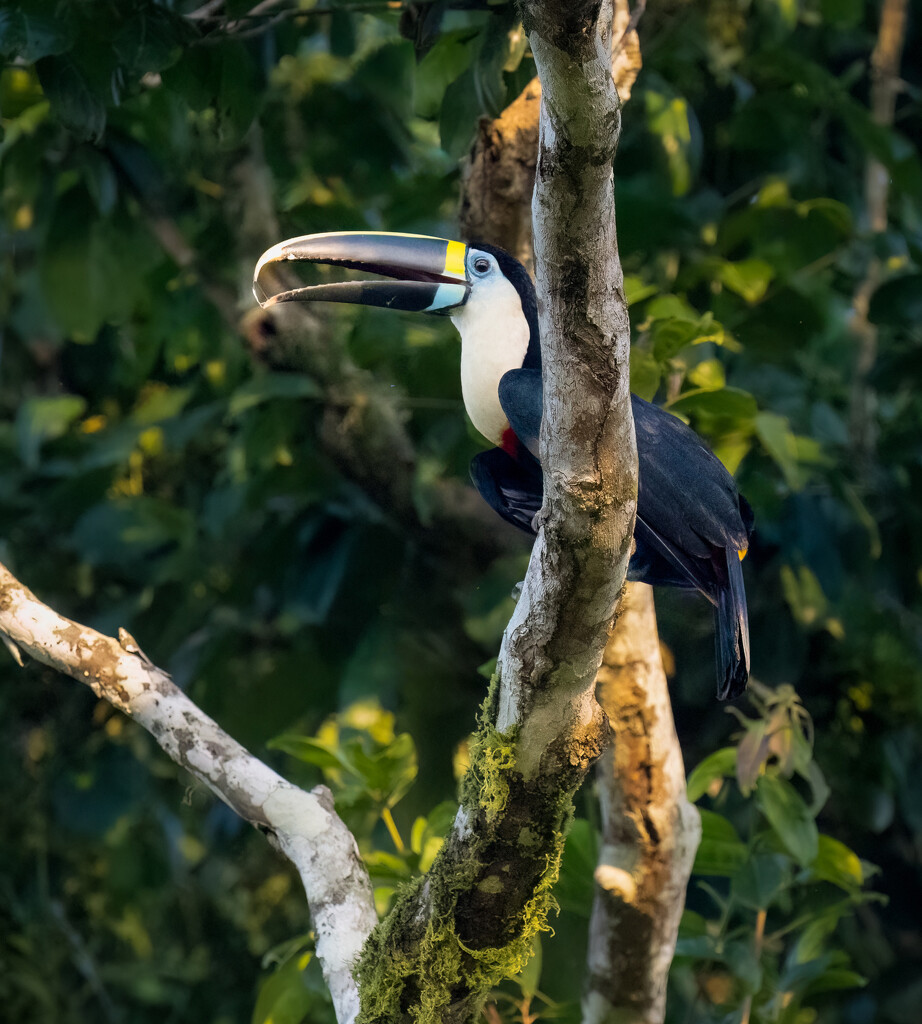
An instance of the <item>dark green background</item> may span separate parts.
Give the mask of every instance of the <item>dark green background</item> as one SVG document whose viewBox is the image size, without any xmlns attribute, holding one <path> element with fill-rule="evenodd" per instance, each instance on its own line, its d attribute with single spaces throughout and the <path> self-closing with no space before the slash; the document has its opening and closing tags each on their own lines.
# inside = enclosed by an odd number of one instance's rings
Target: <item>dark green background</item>
<svg viewBox="0 0 922 1024">
<path fill-rule="evenodd" d="M 458 165 L 482 114 L 496 115 L 534 72 L 510 40 L 511 9 L 454 10 L 442 2 L 389 12 L 334 6 L 300 16 L 248 17 L 246 1 L 192 20 L 193 4 L 4 0 L 0 23 L 0 558 L 55 609 L 112 634 L 120 625 L 233 735 L 299 781 L 317 776 L 266 744 L 282 732 L 314 733 L 328 715 L 372 695 L 414 736 L 420 778 L 394 812 L 402 832 L 454 793 L 450 757 L 471 728 L 486 683 L 476 668 L 494 656 L 527 555 L 527 542 L 496 527 L 496 561 L 441 541 L 428 514 L 441 479 L 460 478 L 480 443 L 462 414 L 455 337 L 449 324 L 367 310 L 322 312 L 327 341 L 370 372 L 403 413 L 416 451 L 412 523 L 341 472 L 320 439 L 325 406 L 340 399 L 294 355 L 269 372 L 248 353 L 249 274 L 262 249 L 291 234 L 362 227 L 455 235 Z M 816 724 L 816 757 L 833 792 L 818 824 L 882 870 L 870 883 L 892 901 L 866 903 L 839 922 L 834 938 L 868 986 L 806 1001 L 826 1020 L 911 1024 L 922 996 L 921 786 L 922 268 L 922 20 L 911 10 L 894 128 L 875 126 L 868 114 L 869 66 L 881 10 L 865 0 L 698 0 L 650 4 L 640 24 L 644 69 L 627 108 L 616 170 L 619 232 L 635 331 L 634 388 L 690 419 L 734 470 L 756 513 L 757 531 L 747 563 L 754 675 L 766 684 L 794 683 Z M 165 760 L 151 740 L 70 681 L 31 664 L 22 672 L 4 657 L 0 684 L 0 1016 L 35 1021 L 246 1021 L 255 1002 L 264 954 L 309 928 L 297 880 L 263 840 Z M 688 766 L 728 743 L 737 726 L 715 703 L 710 609 L 694 597 L 658 595 L 663 640 L 676 662 L 671 691 Z M 694 956 L 673 1001 L 675 1020 L 721 1020 L 741 1004 L 746 969 Z M 860 449 L 850 428 L 856 361 L 852 300 L 873 264 L 881 278 L 869 307 L 880 345 L 869 376 L 871 448 Z M 547 944 L 542 986 L 559 999 L 578 999 L 578 944 Z M 863 178 L 872 154 L 886 166 L 891 181 L 888 230 L 869 232 Z M 560 936 L 583 932 L 591 840 L 585 865 L 572 858 Z M 812 1021 L 759 996 L 752 1019 Z M 313 994 L 286 1019 L 326 1019 L 322 996 Z M 744 835 L 754 813 L 743 801 L 724 809 Z M 388 833 L 369 824 L 363 845 L 389 851 Z M 723 971 L 737 987 L 729 1000 L 709 981 Z"/>
</svg>

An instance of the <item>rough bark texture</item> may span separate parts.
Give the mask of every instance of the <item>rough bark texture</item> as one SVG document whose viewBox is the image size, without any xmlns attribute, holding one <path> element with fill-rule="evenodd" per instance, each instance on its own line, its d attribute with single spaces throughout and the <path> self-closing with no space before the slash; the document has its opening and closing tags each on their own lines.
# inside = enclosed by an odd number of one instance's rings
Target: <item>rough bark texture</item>
<svg viewBox="0 0 922 1024">
<path fill-rule="evenodd" d="M 539 79 L 535 77 L 512 104 L 495 120 L 481 120 L 472 151 L 462 169 L 462 184 L 459 225 L 462 238 L 472 241 L 484 241 L 499 245 L 514 255 L 533 273 L 534 269 L 531 216 L 531 206 L 537 156 L 541 88 Z"/>
<path fill-rule="evenodd" d="M 486 241 L 502 246 L 534 273 L 534 257 L 531 208 L 537 159 L 541 92 L 540 81 L 536 76 L 520 95 L 497 119 L 482 119 L 472 150 L 463 166 L 459 224 L 462 239 Z M 639 40 L 627 0 L 615 0 L 612 39 L 612 75 L 621 103 L 627 102 L 642 64 Z"/>
<path fill-rule="evenodd" d="M 594 698 L 594 678 L 629 559 L 636 495 L 636 451 L 628 381 L 629 325 L 615 230 L 612 162 L 620 129 L 620 106 L 611 75 L 611 12 L 593 4 L 530 4 L 524 7 L 525 23 L 543 87 L 539 147 L 533 209 L 544 389 L 541 455 L 545 473 L 545 507 L 522 594 L 505 635 L 500 657 L 501 687 L 497 726 L 501 732 L 516 724 L 522 728 L 521 769 L 527 778 L 567 762 L 567 749 L 585 729 L 597 745 L 602 716 Z"/>
<path fill-rule="evenodd" d="M 628 584 L 603 660 L 595 696 L 610 720 L 609 743 L 596 768 L 605 837 L 597 878 L 600 885 L 590 930 L 584 1020 L 588 1023 L 614 1019 L 662 1021 L 667 980 L 688 880 L 700 836 L 700 817 L 686 799 L 684 771 L 660 656 L 652 591 L 643 585 Z M 464 236 L 499 244 L 533 270 L 531 218 L 526 214 L 525 197 L 532 192 L 537 156 L 540 86 L 536 79 L 497 120 L 483 122 L 464 170 L 460 218 Z M 616 0 L 612 75 L 624 102 L 641 66 L 639 45 L 626 0 Z"/>
<path fill-rule="evenodd" d="M 598 886 L 590 925 L 587 990 L 583 1005 L 583 1024 L 660 1024 L 664 1019 L 667 976 L 675 946 L 688 881 L 700 837 L 700 819 L 697 809 L 687 800 L 684 766 L 674 726 L 668 690 L 658 642 L 652 589 L 644 584 L 628 584 L 619 611 L 619 618 L 609 640 L 598 677 L 598 700 L 609 712 L 611 741 L 597 767 L 603 822 L 603 844 L 595 876 Z"/>
<path fill-rule="evenodd" d="M 334 812 L 332 796 L 324 786 L 307 793 L 287 782 L 237 743 L 175 686 L 168 674 L 152 665 L 128 633 L 121 630 L 119 641 L 62 617 L 36 599 L 4 566 L 0 565 L 0 633 L 36 660 L 74 677 L 149 731 L 172 760 L 183 766 L 246 820 L 265 833 L 271 844 L 291 860 L 302 878 L 317 937 L 316 949 L 340 1024 L 352 1022 L 358 1013 L 358 990 L 350 972 L 365 939 L 377 922 L 370 882 L 351 833 Z"/>
<path fill-rule="evenodd" d="M 463 1022 L 471 1018 L 493 984 L 521 968 L 529 956 L 532 936 L 544 926 L 574 791 L 601 750 L 606 721 L 594 698 L 594 681 L 628 562 L 636 491 L 636 459 L 627 380 L 629 332 L 615 237 L 612 168 L 619 124 L 619 106 L 610 72 L 611 10 L 599 19 L 599 5 L 530 5 L 525 10 L 532 47 L 543 83 L 541 146 L 534 210 L 538 241 L 540 313 L 545 370 L 545 417 L 541 441 L 547 496 L 522 595 L 505 635 L 494 680 L 482 716 L 455 826 L 428 876 L 406 895 L 365 947 L 359 971 L 365 1021 Z M 525 224 L 520 210 L 509 219 L 512 226 Z"/>
</svg>

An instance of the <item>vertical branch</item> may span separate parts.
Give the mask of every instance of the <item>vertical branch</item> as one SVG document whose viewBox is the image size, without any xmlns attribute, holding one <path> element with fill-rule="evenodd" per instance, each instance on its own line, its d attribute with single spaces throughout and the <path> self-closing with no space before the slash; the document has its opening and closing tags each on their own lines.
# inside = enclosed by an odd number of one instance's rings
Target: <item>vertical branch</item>
<svg viewBox="0 0 922 1024">
<path fill-rule="evenodd" d="M 537 158 L 541 89 L 540 81 L 536 76 L 497 119 L 481 121 L 473 147 L 462 169 L 462 178 L 459 223 L 462 239 L 488 241 L 500 246 L 513 255 L 534 275 L 534 256 L 531 207 Z M 633 17 L 627 0 L 614 0 L 612 43 L 612 77 L 622 104 L 627 102 L 642 65 L 642 59 L 636 25 L 644 6 L 637 4 Z"/>
<path fill-rule="evenodd" d="M 851 400 L 850 423 L 852 445 L 861 468 L 866 472 L 872 460 L 875 446 L 875 394 L 867 379 L 877 357 L 877 328 L 868 318 L 870 299 L 880 282 L 882 267 L 879 259 L 874 255 L 869 263 L 866 275 L 856 291 L 853 300 L 852 330 L 858 342 L 858 349 Z M 878 37 L 871 59 L 871 115 L 876 124 L 887 126 L 893 125 L 896 98 L 900 90 L 899 69 L 905 38 L 908 9 L 908 0 L 884 0 Z M 866 167 L 865 184 L 865 199 L 868 228 L 874 234 L 885 232 L 888 223 L 889 171 L 873 156 L 869 156 Z"/>
<path fill-rule="evenodd" d="M 608 640 L 595 696 L 609 718 L 609 745 L 596 767 L 604 830 L 603 845 L 596 877 L 599 884 L 589 933 L 588 970 L 583 1017 L 589 1024 L 626 1010 L 634 1020 L 662 1021 L 667 977 L 674 949 L 688 881 L 700 835 L 700 818 L 686 798 L 684 769 L 660 655 L 652 590 L 644 585 L 628 583 L 618 617 Z M 460 220 L 463 236 L 499 244 L 533 270 L 531 219 L 526 215 L 523 193 L 531 194 L 537 155 L 540 83 L 535 79 L 497 120 L 483 122 L 463 174 Z M 613 77 L 622 101 L 626 101 L 642 64 L 635 22 L 625 0 L 616 0 L 612 41 Z"/>
<path fill-rule="evenodd" d="M 629 327 L 615 228 L 612 163 L 620 130 L 620 104 L 611 76 L 611 7 L 594 3 L 571 4 L 561 1 L 524 4 L 524 21 L 542 84 L 539 152 L 532 210 L 536 257 L 544 391 L 541 449 L 546 502 L 538 518 L 541 526 L 522 594 L 506 633 L 499 660 L 503 679 L 497 727 L 504 729 L 521 721 L 520 708 L 535 704 L 527 690 L 563 669 L 558 678 L 574 694 L 570 713 L 585 723 L 599 716 L 591 685 L 628 564 L 636 496 L 636 449 L 628 386 Z M 559 731 L 558 710 L 541 701 L 523 725 L 534 753 Z M 534 645 L 534 625 L 547 633 L 547 641 Z"/>
<path fill-rule="evenodd" d="M 524 19 L 542 82 L 541 144 L 534 200 L 545 394 L 541 444 L 546 487 L 542 521 L 519 602 L 505 633 L 493 686 L 474 742 L 456 823 L 425 880 L 401 899 L 364 948 L 358 971 L 364 1018 L 382 1023 L 462 1024 L 476 1013 L 492 985 L 522 969 L 531 951 L 531 937 L 544 927 L 574 793 L 600 750 L 606 722 L 594 696 L 596 676 L 627 567 L 633 529 L 637 465 L 627 375 L 629 330 L 615 236 L 612 166 L 620 124 L 618 99 L 611 77 L 611 10 L 596 3 L 528 0 Z"/>
<path fill-rule="evenodd" d="M 612 741 L 596 767 L 603 819 L 603 844 L 595 876 L 598 884 L 590 925 L 587 987 L 583 1005 L 583 1024 L 624 1019 L 656 1024 L 664 1020 L 666 984 L 685 900 L 685 892 L 700 837 L 700 819 L 696 808 L 687 800 L 683 759 L 675 732 L 666 678 L 659 651 L 652 588 L 643 584 L 628 584 L 621 604 L 619 617 L 606 648 L 598 679 L 598 698 L 609 714 Z"/>
</svg>

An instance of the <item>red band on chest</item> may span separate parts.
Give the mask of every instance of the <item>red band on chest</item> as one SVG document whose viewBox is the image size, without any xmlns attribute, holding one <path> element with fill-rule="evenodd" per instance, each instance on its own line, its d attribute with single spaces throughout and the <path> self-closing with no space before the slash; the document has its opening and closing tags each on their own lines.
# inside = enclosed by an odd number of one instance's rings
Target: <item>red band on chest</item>
<svg viewBox="0 0 922 1024">
<path fill-rule="evenodd" d="M 518 455 L 520 448 L 520 441 L 510 426 L 506 426 L 502 433 L 501 442 L 501 448 L 508 454 L 514 458 Z"/>
</svg>

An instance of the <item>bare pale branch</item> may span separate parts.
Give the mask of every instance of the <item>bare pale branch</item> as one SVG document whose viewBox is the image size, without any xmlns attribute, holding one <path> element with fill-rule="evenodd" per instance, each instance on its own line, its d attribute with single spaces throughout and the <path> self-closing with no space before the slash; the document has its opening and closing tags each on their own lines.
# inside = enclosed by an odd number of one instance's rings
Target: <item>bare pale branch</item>
<svg viewBox="0 0 922 1024">
<path fill-rule="evenodd" d="M 23 653 L 88 685 L 96 695 L 144 726 L 172 759 L 193 774 L 238 814 L 265 834 L 272 845 L 292 861 L 303 882 L 316 934 L 316 949 L 340 1024 L 353 1022 L 358 1010 L 358 990 L 350 972 L 365 939 L 377 922 L 370 883 L 352 835 L 335 812 L 330 791 L 321 785 L 309 793 L 289 783 L 229 736 L 173 683 L 168 674 L 154 665 L 124 629 L 117 640 L 63 617 L 44 604 L 0 564 L 0 629 Z"/>
</svg>

